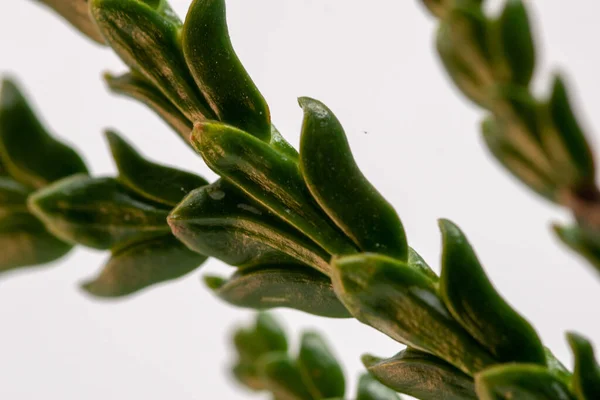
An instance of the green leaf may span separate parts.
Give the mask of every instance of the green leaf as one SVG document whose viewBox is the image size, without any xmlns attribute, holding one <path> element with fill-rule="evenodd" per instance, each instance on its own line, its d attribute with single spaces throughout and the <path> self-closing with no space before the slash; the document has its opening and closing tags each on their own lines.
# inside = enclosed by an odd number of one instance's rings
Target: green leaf
<svg viewBox="0 0 600 400">
<path fill-rule="evenodd" d="M 375 378 L 368 374 L 363 374 L 359 380 L 358 387 L 357 400 L 400 400 L 399 395 L 393 390 L 388 388 L 376 380 Z"/>
<path fill-rule="evenodd" d="M 402 224 L 395 210 L 379 193 L 360 171 L 354 159 L 344 131 L 340 123 L 333 113 L 322 102 L 302 96 L 299 102 L 304 111 L 304 117 L 300 148 L 300 165 L 302 174 L 311 193 L 321 207 L 344 233 L 363 251 L 375 252 L 406 261 L 408 256 L 408 245 Z"/>
<path fill-rule="evenodd" d="M 574 356 L 575 361 L 572 387 L 576 397 L 579 400 L 591 400 L 600 398 L 600 366 L 595 358 L 594 350 L 590 342 L 583 337 L 575 333 L 569 333 L 567 337 Z"/>
<path fill-rule="evenodd" d="M 316 332 L 306 332 L 302 335 L 300 351 L 298 358 L 298 366 L 308 388 L 316 399 L 325 399 L 337 397 L 343 397 L 345 393 L 345 381 L 344 372 L 326 342 Z"/>
<path fill-rule="evenodd" d="M 549 371 L 556 377 L 562 381 L 569 387 L 572 378 L 572 374 L 562 363 L 562 362 L 555 357 L 551 350 L 545 347 L 546 359 L 546 365 Z"/>
<path fill-rule="evenodd" d="M 185 143 L 189 145 L 189 137 L 193 128 L 193 124 L 180 112 L 176 106 L 151 83 L 140 75 L 135 73 L 129 73 L 116 77 L 106 73 L 104 77 L 111 91 L 123 95 L 133 98 L 145 104 L 158 114 L 170 127 L 178 133 Z"/>
<path fill-rule="evenodd" d="M 440 227 L 443 238 L 442 271 L 440 283 L 440 293 L 451 314 L 467 331 L 493 354 L 497 360 L 504 363 L 511 362 L 546 364 L 545 351 L 537 334 L 530 324 L 507 304 L 503 298 L 497 293 L 483 270 L 476 255 L 462 231 L 454 224 L 447 220 L 440 220 Z"/>
<path fill-rule="evenodd" d="M 297 150 L 290 144 L 285 139 L 275 127 L 276 126 L 271 125 L 271 136 L 270 143 L 271 147 L 278 151 L 292 160 L 298 162 L 299 158 L 299 154 Z"/>
<path fill-rule="evenodd" d="M 570 156 L 570 160 L 572 164 L 578 171 L 578 181 L 574 185 L 591 185 L 595 183 L 595 166 L 593 153 L 587 141 L 584 133 L 578 122 L 570 103 L 571 103 L 563 80 L 560 76 L 556 76 L 554 82 L 552 93 L 548 103 L 549 117 L 553 123 L 567 152 Z"/>
<path fill-rule="evenodd" d="M 306 387 L 296 363 L 284 352 L 277 353 L 275 352 L 267 355 L 261 359 L 261 363 L 259 370 L 264 380 L 269 391 L 273 393 L 275 397 L 287 400 L 314 400 Z"/>
<path fill-rule="evenodd" d="M 247 132 L 264 141 L 269 141 L 271 132 L 270 112 L 265 100 L 254 84 L 235 53 L 229 37 L 226 20 L 225 0 L 194 0 L 190 6 L 182 32 L 182 45 L 186 61 L 197 84 L 215 113 L 220 120 Z"/>
<path fill-rule="evenodd" d="M 270 351 L 280 351 L 284 352 L 288 350 L 288 344 L 285 332 L 280 322 L 269 313 L 262 312 L 257 315 L 255 327 L 256 334 L 262 339 Z"/>
<path fill-rule="evenodd" d="M 207 181 L 197 175 L 147 161 L 127 142 L 114 132 L 108 131 L 106 136 L 119 173 L 118 180 L 126 186 L 141 196 L 173 208 L 187 195 L 194 189 L 208 185 Z"/>
<path fill-rule="evenodd" d="M 411 348 L 408 348 L 389 359 L 380 359 L 370 356 L 363 356 L 363 362 L 371 374 L 386 386 L 398 392 L 424 400 L 464 400 L 477 399 L 473 379 L 446 362 L 434 356 Z"/>
<path fill-rule="evenodd" d="M 278 320 L 269 313 L 262 312 L 257 314 L 255 325 L 251 328 L 243 328 L 236 330 L 233 339 L 240 361 L 247 364 L 253 364 L 257 362 L 260 357 L 270 352 L 288 352 L 288 344 L 285 332 Z"/>
<path fill-rule="evenodd" d="M 439 279 L 438 275 L 432 270 L 426 262 L 413 248 L 409 247 L 409 251 L 407 263 L 409 266 L 419 271 L 433 281 L 437 283 Z"/>
<path fill-rule="evenodd" d="M 185 62 L 181 49 L 180 36 L 181 25 L 172 13 L 164 14 L 137 0 L 90 0 L 91 12 L 100 30 L 110 45 L 126 64 L 142 75 L 162 92 L 181 112 L 190 121 L 201 121 L 214 117 L 206 101 L 196 87 Z"/>
<path fill-rule="evenodd" d="M 90 294 L 100 297 L 120 297 L 132 294 L 149 286 L 179 278 L 194 270 L 204 262 L 207 258 L 188 249 L 172 235 L 168 235 L 133 244 L 113 252 L 112 256 L 99 275 L 92 280 L 83 284 L 82 288 Z"/>
<path fill-rule="evenodd" d="M 593 240 L 589 234 L 576 225 L 572 226 L 564 226 L 554 225 L 553 228 L 560 240 L 571 249 L 578 253 L 593 265 L 599 273 L 600 271 L 600 244 L 597 240 Z"/>
<path fill-rule="evenodd" d="M 564 384 L 550 373 L 546 368 L 538 365 L 524 364 L 505 364 L 490 368 L 476 375 L 475 380 L 476 392 L 480 400 L 511 400 L 515 399 L 524 400 L 569 400 L 574 399 L 572 395 Z"/>
<path fill-rule="evenodd" d="M 469 375 L 494 363 L 493 359 L 452 317 L 438 296 L 436 284 L 417 269 L 399 261 L 382 255 L 366 253 L 337 258 L 332 261 L 332 280 L 335 291 L 341 301 L 358 320 L 379 330 L 399 342 L 440 357 Z"/>
<path fill-rule="evenodd" d="M 8 177 L 0 176 L 0 220 L 9 216 L 14 213 L 27 213 L 29 212 L 26 204 L 28 195 L 30 194 L 31 190 L 27 187 Z"/>
<path fill-rule="evenodd" d="M 86 36 L 100 44 L 105 44 L 104 39 L 98 30 L 90 14 L 88 4 L 88 0 L 37 0 L 52 9 Z"/>
<path fill-rule="evenodd" d="M 33 194 L 29 199 L 29 209 L 46 224 L 49 231 L 65 241 L 99 249 L 107 249 L 124 248 L 129 244 L 165 235 L 169 230 L 167 222 L 168 210 L 160 208 L 141 199 L 112 178 L 94 178 L 78 175 L 57 182 Z"/>
<path fill-rule="evenodd" d="M 9 174 L 16 180 L 25 185 L 35 188 L 39 188 L 57 180 L 78 173 L 87 173 L 87 169 L 83 161 L 73 149 L 51 137 L 36 117 L 22 93 L 12 81 L 4 79 L 0 93 L 0 157 Z"/>
<path fill-rule="evenodd" d="M 26 213 L 18 213 L 5 216 L 0 215 L 0 275 L 4 272 L 18 268 L 35 266 L 48 263 L 59 259 L 71 250 L 72 246 L 59 240 L 47 232 L 42 223 L 37 220 L 34 216 Z"/>
<path fill-rule="evenodd" d="M 231 265 L 247 267 L 256 265 L 296 263 L 307 264 L 324 272 L 328 271 L 328 254 L 252 200 L 229 183 L 219 180 L 213 184 L 192 191 L 169 215 L 168 221 L 174 234 L 190 248 L 203 254 L 215 257 Z"/>
<path fill-rule="evenodd" d="M 347 238 L 336 229 L 325 214 L 316 204 L 304 182 L 297 163 L 258 139 L 236 128 L 221 123 L 205 123 L 196 125 L 192 137 L 192 145 L 201 154 L 208 166 L 225 179 L 233 183 L 256 201 L 299 230 L 331 254 L 346 254 L 355 252 L 355 249 Z"/>
<path fill-rule="evenodd" d="M 498 55 L 501 61 L 505 63 L 509 71 L 512 82 L 527 87 L 534 73 L 536 59 L 535 54 L 535 48 L 528 16 L 526 8 L 521 0 L 508 0 L 497 22 L 497 33 L 498 37 L 500 54 Z"/>
<path fill-rule="evenodd" d="M 230 304 L 246 308 L 261 309 L 268 309 L 284 307 L 303 311 L 315 315 L 332 318 L 350 318 L 351 316 L 335 295 L 330 279 L 326 275 L 305 266 L 282 265 L 280 266 L 266 266 L 251 268 L 245 268 L 237 272 L 228 280 L 217 277 L 211 276 L 205 278 L 207 285 L 223 300 Z"/>
</svg>

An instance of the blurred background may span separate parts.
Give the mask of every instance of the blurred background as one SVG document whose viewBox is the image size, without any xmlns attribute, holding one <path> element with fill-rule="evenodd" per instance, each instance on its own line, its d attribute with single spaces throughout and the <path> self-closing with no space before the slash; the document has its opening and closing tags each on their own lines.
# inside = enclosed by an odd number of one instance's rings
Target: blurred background
<svg viewBox="0 0 600 400">
<path fill-rule="evenodd" d="M 522 188 L 487 155 L 477 128 L 483 114 L 467 103 L 449 83 L 433 50 L 435 22 L 417 0 L 227 0 L 229 28 L 236 51 L 270 105 L 274 123 L 291 143 L 297 144 L 302 115 L 295 98 L 308 95 L 326 103 L 344 124 L 358 162 L 365 174 L 401 214 L 411 245 L 438 271 L 441 242 L 435 219 L 450 218 L 465 230 L 498 290 L 533 323 L 547 345 L 571 368 L 564 332 L 572 329 L 588 335 L 600 347 L 600 281 L 587 264 L 562 247 L 548 229 L 552 221 L 568 221 L 568 215 Z M 229 334 L 236 325 L 250 322 L 254 313 L 230 307 L 212 296 L 199 279 L 205 272 L 229 274 L 231 269 L 214 259 L 183 279 L 150 289 L 121 301 L 100 301 L 86 296 L 77 285 L 97 273 L 108 254 L 79 248 L 60 262 L 38 269 L 7 274 L 0 279 L 0 399 L 56 399 L 262 399 L 235 386 L 227 370 L 233 360 Z M 214 174 L 152 112 L 135 102 L 109 94 L 100 77 L 102 71 L 122 72 L 125 68 L 112 52 L 93 44 L 33 0 L 0 1 L 0 73 L 16 77 L 28 93 L 41 117 L 56 135 L 79 148 L 96 176 L 115 173 L 101 132 L 109 127 L 121 132 L 147 157 L 214 178 Z M 539 95 L 547 94 L 551 72 L 564 70 L 580 116 L 595 147 L 600 152 L 597 130 L 600 125 L 600 50 L 597 43 L 600 6 L 597 2 L 549 0 L 529 3 L 540 53 L 535 89 Z M 354 320 L 327 320 L 292 311 L 276 311 L 295 339 L 304 328 L 322 331 L 344 363 L 353 396 L 362 352 L 392 357 L 402 346 Z M 191 0 L 170 0 L 183 18 Z M 489 1 L 491 13 L 503 1 Z"/>
</svg>

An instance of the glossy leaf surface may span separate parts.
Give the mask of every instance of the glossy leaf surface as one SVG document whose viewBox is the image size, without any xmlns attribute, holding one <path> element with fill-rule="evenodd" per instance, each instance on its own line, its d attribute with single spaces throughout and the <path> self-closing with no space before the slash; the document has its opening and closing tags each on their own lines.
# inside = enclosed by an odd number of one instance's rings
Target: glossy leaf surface
<svg viewBox="0 0 600 400">
<path fill-rule="evenodd" d="M 194 250 L 220 259 L 229 264 L 237 266 L 247 266 L 283 263 L 303 263 L 325 272 L 328 268 L 328 255 L 324 251 L 273 215 L 262 206 L 228 183 L 220 180 L 212 184 L 195 190 L 182 201 L 171 213 L 168 220 L 174 234 L 189 247 Z"/>
<path fill-rule="evenodd" d="M 600 366 L 596 360 L 593 347 L 589 341 L 580 335 L 573 333 L 569 333 L 568 336 L 569 343 L 574 356 L 575 361 L 572 387 L 577 399 L 580 400 L 600 399 Z"/>
<path fill-rule="evenodd" d="M 285 221 L 298 229 L 331 254 L 347 254 L 356 251 L 349 240 L 334 227 L 323 212 L 315 203 L 301 176 L 297 163 L 258 139 L 234 127 L 217 123 L 205 123 L 196 125 L 192 138 L 193 147 L 201 154 L 208 166 L 224 178 L 237 186 L 251 197 Z"/>
<path fill-rule="evenodd" d="M 369 374 L 364 374 L 359 378 L 358 389 L 356 400 L 400 400 L 400 398 L 396 392 L 388 388 L 379 382 Z"/>
<path fill-rule="evenodd" d="M 171 207 L 175 206 L 188 194 L 193 190 L 209 184 L 206 180 L 194 174 L 151 162 L 145 159 L 128 143 L 117 134 L 109 131 L 106 135 L 111 151 L 119 173 L 118 180 L 126 186 L 143 197 Z"/>
<path fill-rule="evenodd" d="M 98 43 L 103 44 L 105 43 L 104 39 L 98 30 L 90 14 L 88 4 L 88 0 L 37 0 L 51 8 L 82 33 Z"/>
<path fill-rule="evenodd" d="M 342 302 L 358 320 L 379 330 L 399 342 L 433 354 L 449 362 L 467 374 L 476 372 L 494 363 L 492 358 L 452 317 L 438 296 L 435 284 L 418 270 L 386 256 L 366 253 L 334 259 L 332 263 L 332 279 L 335 291 Z"/>
<path fill-rule="evenodd" d="M 409 247 L 409 252 L 408 257 L 407 264 L 414 269 L 418 270 L 425 276 L 432 280 L 432 281 L 437 283 L 439 280 L 438 276 L 420 255 L 414 249 Z"/>
<path fill-rule="evenodd" d="M 83 161 L 74 150 L 50 136 L 35 115 L 21 92 L 13 82 L 5 79 L 2 83 L 0 94 L 0 157 L 4 166 L 13 178 L 23 184 L 35 188 L 39 188 L 57 180 L 78 173 L 87 173 L 87 169 Z"/>
<path fill-rule="evenodd" d="M 283 307 L 295 309 L 319 316 L 334 318 L 351 318 L 350 314 L 337 298 L 333 290 L 330 279 L 325 275 L 305 266 L 283 265 L 279 266 L 268 266 L 242 269 L 237 272 L 228 280 L 216 277 L 207 277 L 206 282 L 220 298 L 231 304 L 242 307 L 257 309 L 267 309 Z"/>
<path fill-rule="evenodd" d="M 432 355 L 413 349 L 409 348 L 388 359 L 380 359 L 370 356 L 364 356 L 363 361 L 369 372 L 382 383 L 398 392 L 412 396 L 422 400 L 462 400 L 477 399 L 473 379 L 446 362 Z"/>
<path fill-rule="evenodd" d="M 129 295 L 152 285 L 179 278 L 194 270 L 208 258 L 193 252 L 171 235 L 160 237 L 133 244 L 123 249 L 115 251 L 99 275 L 92 280 L 82 285 L 83 289 L 94 296 L 103 297 L 119 297 Z"/>
<path fill-rule="evenodd" d="M 443 238 L 442 271 L 440 285 L 440 293 L 446 305 L 455 319 L 475 338 L 483 345 L 501 362 L 511 362 L 534 363 L 545 365 L 546 359 L 545 351 L 537 334 L 530 324 L 507 304 L 496 291 L 487 277 L 465 235 L 456 225 L 447 220 L 440 220 L 440 227 Z"/>
<path fill-rule="evenodd" d="M 298 356 L 298 366 L 306 384 L 315 399 L 324 399 L 338 397 L 343 397 L 345 393 L 345 380 L 344 373 L 336 358 L 325 341 L 317 334 L 313 332 L 307 332 L 302 335 L 299 355 Z"/>
<path fill-rule="evenodd" d="M 182 45 L 186 61 L 197 84 L 213 110 L 220 120 L 247 132 L 264 141 L 269 141 L 271 132 L 270 112 L 265 100 L 256 87 L 236 55 L 229 38 L 227 26 L 224 0 L 194 0 L 190 6 L 182 32 Z"/>
<path fill-rule="evenodd" d="M 344 233 L 353 240 L 362 251 L 375 252 L 406 261 L 408 256 L 408 245 L 402 224 L 395 210 L 368 181 L 358 167 L 354 159 L 344 131 L 340 123 L 331 110 L 317 100 L 304 97 L 298 100 L 304 111 L 304 117 L 300 148 L 300 162 L 302 175 L 310 191 L 321 207 Z"/>
<path fill-rule="evenodd" d="M 58 237 L 66 241 L 100 249 L 122 248 L 126 245 L 164 235 L 170 232 L 166 221 L 168 210 L 157 207 L 142 200 L 115 180 L 111 178 L 94 178 L 78 175 L 57 182 L 37 192 L 29 198 L 29 207 L 36 216 L 42 220 L 50 231 Z"/>
</svg>

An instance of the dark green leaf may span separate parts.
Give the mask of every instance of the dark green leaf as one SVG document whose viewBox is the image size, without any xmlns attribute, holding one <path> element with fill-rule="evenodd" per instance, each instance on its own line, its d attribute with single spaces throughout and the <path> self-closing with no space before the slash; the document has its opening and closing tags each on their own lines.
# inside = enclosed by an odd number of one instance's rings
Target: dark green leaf
<svg viewBox="0 0 600 400">
<path fill-rule="evenodd" d="M 298 360 L 298 365 L 307 387 L 316 399 L 325 399 L 337 397 L 343 397 L 345 393 L 345 381 L 344 372 L 326 342 L 317 333 L 311 332 L 307 332 L 302 335 L 301 344 Z"/>
<path fill-rule="evenodd" d="M 188 12 L 182 33 L 183 51 L 190 70 L 197 84 L 213 110 L 220 120 L 247 132 L 264 141 L 269 141 L 271 132 L 270 113 L 266 102 L 243 67 L 234 50 L 230 41 L 227 26 L 224 0 L 194 0 Z"/>
<path fill-rule="evenodd" d="M 569 333 L 567 337 L 574 356 L 575 361 L 572 388 L 578 400 L 591 400 L 600 399 L 600 366 L 595 358 L 594 350 L 590 342 L 583 337 L 575 333 Z"/>
<path fill-rule="evenodd" d="M 171 235 L 164 236 L 133 244 L 117 251 L 113 252 L 112 256 L 98 277 L 82 285 L 87 292 L 97 297 L 119 297 L 129 295 L 152 285 L 179 278 L 194 270 L 204 262 L 207 258 L 188 249 L 184 245 Z"/>
<path fill-rule="evenodd" d="M 141 196 L 165 205 L 174 207 L 188 194 L 193 190 L 209 184 L 206 180 L 196 175 L 186 172 L 147 161 L 127 142 L 114 132 L 107 132 L 106 136 L 119 173 L 118 180 Z"/>
<path fill-rule="evenodd" d="M 262 312 L 257 314 L 255 329 L 256 333 L 264 342 L 269 349 L 269 351 L 279 351 L 284 352 L 288 350 L 288 344 L 285 332 L 280 322 L 268 313 Z"/>
<path fill-rule="evenodd" d="M 140 75 L 133 73 L 129 73 L 116 77 L 106 74 L 105 79 L 109 87 L 113 92 L 133 98 L 145 104 L 157 113 L 171 128 L 175 130 L 184 141 L 189 145 L 189 137 L 193 128 L 193 124 L 181 113 L 161 91 Z"/>
<path fill-rule="evenodd" d="M 358 387 L 358 391 L 357 395 L 356 400 L 400 400 L 400 398 L 396 392 L 388 388 L 379 382 L 369 374 L 363 374 L 359 380 Z"/>
<path fill-rule="evenodd" d="M 442 270 L 440 284 L 440 293 L 451 314 L 468 332 L 491 352 L 497 360 L 504 363 L 511 362 L 546 364 L 545 351 L 537 334 L 530 324 L 507 304 L 494 288 L 483 270 L 476 255 L 462 231 L 454 224 L 447 220 L 439 220 L 443 239 Z"/>
<path fill-rule="evenodd" d="M 591 263 L 595 267 L 598 272 L 600 272 L 600 243 L 595 240 L 591 240 L 585 232 L 577 226 L 564 226 L 554 225 L 553 228 L 555 232 L 561 241 L 573 250 L 578 253 Z"/>
<path fill-rule="evenodd" d="M 93 40 L 101 44 L 105 43 L 104 39 L 98 30 L 89 12 L 88 0 L 37 0 L 51 8 L 81 32 Z"/>
<path fill-rule="evenodd" d="M 301 176 L 297 163 L 251 135 L 228 125 L 217 123 L 204 123 L 196 125 L 192 138 L 193 147 L 201 154 L 208 166 L 224 178 L 233 183 L 272 212 L 298 229 L 326 250 L 331 254 L 346 254 L 356 252 L 348 239 L 335 228 L 324 213 L 315 203 Z"/>
<path fill-rule="evenodd" d="M 499 54 L 502 61 L 505 62 L 510 72 L 511 82 L 527 87 L 533 75 L 535 64 L 535 49 L 527 11 L 521 0 L 508 0 L 497 23 L 498 35 L 498 39 L 501 44 L 501 54 Z"/>
<path fill-rule="evenodd" d="M 593 184 L 595 181 L 595 166 L 593 154 L 587 141 L 584 133 L 578 122 L 570 103 L 569 97 L 564 83 L 561 77 L 557 76 L 555 79 L 552 94 L 548 103 L 549 115 L 559 135 L 566 150 L 570 156 L 570 161 L 577 170 L 579 174 L 579 181 L 574 183 L 583 185 L 588 184 Z"/>
<path fill-rule="evenodd" d="M 296 364 L 286 353 L 282 352 L 278 353 L 274 352 L 267 355 L 261 359 L 261 364 L 259 369 L 269 391 L 273 393 L 276 398 L 286 400 L 314 400 L 304 382 Z"/>
<path fill-rule="evenodd" d="M 190 121 L 200 121 L 214 117 L 206 101 L 197 89 L 188 69 L 183 56 L 179 37 L 181 26 L 172 12 L 166 15 L 137 0 L 91 0 L 91 12 L 100 30 L 110 45 L 127 65 L 142 75 L 162 92 L 182 113 Z"/>
<path fill-rule="evenodd" d="M 29 212 L 26 204 L 27 198 L 31 191 L 29 188 L 8 177 L 0 176 L 0 220 L 12 213 L 27 213 Z"/>
<path fill-rule="evenodd" d="M 574 399 L 567 387 L 544 367 L 538 365 L 524 364 L 505 364 L 490 368 L 476 375 L 475 379 L 476 387 L 476 392 L 480 400 L 570 400 Z"/>
<path fill-rule="evenodd" d="M 432 281 L 438 283 L 439 279 L 438 275 L 433 271 L 425 261 L 414 249 L 409 247 L 409 251 L 407 264 L 413 268 L 420 271 L 424 275 L 431 279 Z"/>
<path fill-rule="evenodd" d="M 74 150 L 62 143 L 51 137 L 36 117 L 23 95 L 12 81 L 4 79 L 2 83 L 2 88 L 0 92 L 0 157 L 9 174 L 16 180 L 27 186 L 39 188 L 57 180 L 78 173 L 87 173 L 87 169 L 84 163 Z"/>
<path fill-rule="evenodd" d="M 335 291 L 342 302 L 357 319 L 379 330 L 399 342 L 433 354 L 449 362 L 467 374 L 476 372 L 494 363 L 493 359 L 452 317 L 437 294 L 436 284 L 418 270 L 404 263 L 382 255 L 368 253 L 336 258 L 332 262 L 332 279 Z"/>
<path fill-rule="evenodd" d="M 111 178 L 90 178 L 86 176 L 78 175 L 57 182 L 33 194 L 29 199 L 29 209 L 45 223 L 49 230 L 58 237 L 66 241 L 100 249 L 123 248 L 129 244 L 165 235 L 170 230 L 167 221 L 168 211 L 143 201 L 115 180 Z"/>
<path fill-rule="evenodd" d="M 257 362 L 260 357 L 270 352 L 287 352 L 288 348 L 287 338 L 284 330 L 282 326 L 271 314 L 262 312 L 257 315 L 255 325 L 251 328 L 243 328 L 236 330 L 233 339 L 240 361 L 247 364 L 253 364 Z"/>
<path fill-rule="evenodd" d="M 333 113 L 323 103 L 303 96 L 299 102 L 304 111 L 304 117 L 300 148 L 300 164 L 303 177 L 310 191 L 321 207 L 344 233 L 353 240 L 361 250 L 375 252 L 406 261 L 408 256 L 408 245 L 402 224 L 395 210 L 368 181 L 358 167 L 354 159 L 344 131 L 340 123 Z"/>
<path fill-rule="evenodd" d="M 220 179 L 211 185 L 196 189 L 181 202 L 171 213 L 168 220 L 174 234 L 190 248 L 204 254 L 215 257 L 231 265 L 247 267 L 257 265 L 288 263 L 301 263 L 310 265 L 324 272 L 328 271 L 328 261 L 330 257 L 324 251 L 273 215 L 261 205 L 250 199 L 236 188 Z"/>
<path fill-rule="evenodd" d="M 350 318 L 351 316 L 335 295 L 330 279 L 326 275 L 305 266 L 281 265 L 283 266 L 268 266 L 242 269 L 227 280 L 212 276 L 206 278 L 206 282 L 216 293 L 220 298 L 231 304 L 242 307 L 257 309 L 267 309 L 283 307 L 300 310 L 315 315 L 333 318 Z"/>
<path fill-rule="evenodd" d="M 432 355 L 409 348 L 391 358 L 382 360 L 371 356 L 363 356 L 363 362 L 370 373 L 386 386 L 398 392 L 412 396 L 422 400 L 464 400 L 477 399 L 473 379 L 446 362 Z"/>
</svg>

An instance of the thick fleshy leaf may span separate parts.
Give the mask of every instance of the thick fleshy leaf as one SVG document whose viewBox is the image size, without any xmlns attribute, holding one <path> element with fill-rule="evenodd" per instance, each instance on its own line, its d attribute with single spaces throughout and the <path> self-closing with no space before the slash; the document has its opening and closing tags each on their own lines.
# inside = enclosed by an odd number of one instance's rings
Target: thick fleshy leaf
<svg viewBox="0 0 600 400">
<path fill-rule="evenodd" d="M 182 113 L 190 121 L 201 121 L 214 116 L 206 101 L 196 87 L 184 59 L 179 38 L 181 26 L 172 13 L 165 14 L 138 0 L 91 0 L 91 12 L 100 30 L 109 44 L 127 65 L 142 75 L 162 92 Z"/>
<path fill-rule="evenodd" d="M 300 164 L 303 177 L 310 191 L 321 207 L 344 233 L 353 240 L 362 251 L 375 252 L 406 261 L 408 256 L 408 245 L 402 224 L 396 212 L 366 178 L 361 172 L 354 159 L 344 131 L 340 123 L 333 113 L 322 103 L 311 98 L 303 97 L 298 100 L 304 111 L 304 117 L 300 148 Z"/>
<path fill-rule="evenodd" d="M 432 355 L 413 349 L 409 348 L 388 359 L 380 359 L 370 356 L 363 356 L 363 362 L 371 374 L 388 387 L 398 392 L 412 396 L 422 400 L 477 400 L 473 379 L 446 362 Z"/>
<path fill-rule="evenodd" d="M 413 268 L 419 270 L 422 274 L 426 276 L 434 282 L 438 283 L 439 279 L 437 274 L 432 270 L 426 262 L 414 249 L 409 247 L 409 252 L 408 257 L 407 264 Z"/>
<path fill-rule="evenodd" d="M 224 178 L 231 182 L 282 219 L 298 229 L 331 254 L 348 254 L 356 251 L 349 239 L 336 229 L 325 214 L 315 203 L 300 173 L 298 164 L 260 140 L 236 128 L 221 123 L 205 123 L 196 125 L 192 137 L 192 145 L 201 154 L 208 166 Z"/>
<path fill-rule="evenodd" d="M 271 353 L 262 358 L 259 369 L 268 390 L 274 394 L 275 398 L 289 400 L 314 400 L 311 394 L 308 390 L 303 380 L 297 365 L 285 352 L 279 353 Z"/>
<path fill-rule="evenodd" d="M 492 356 L 463 329 L 452 317 L 437 294 L 436 284 L 418 270 L 404 263 L 382 255 L 367 253 L 337 258 L 332 261 L 332 279 L 334 288 L 340 300 L 358 320 L 379 330 L 399 342 L 433 354 L 447 361 L 467 374 L 472 374 L 494 363 Z"/>
<path fill-rule="evenodd" d="M 339 397 L 343 397 L 345 393 L 345 381 L 344 372 L 327 344 L 319 334 L 312 332 L 305 332 L 302 336 L 300 350 L 297 362 L 301 373 L 308 388 L 315 399 L 325 399 Z"/>
<path fill-rule="evenodd" d="M 279 266 L 269 266 L 241 269 L 228 280 L 214 276 L 206 277 L 206 282 L 220 298 L 229 303 L 237 306 L 256 309 L 289 308 L 300 310 L 315 315 L 333 318 L 351 318 L 350 314 L 337 298 L 333 290 L 330 279 L 326 275 L 305 266 L 283 265 Z"/>
<path fill-rule="evenodd" d="M 269 141 L 271 132 L 270 113 L 267 103 L 254 84 L 235 53 L 229 37 L 226 20 L 225 0 L 194 0 L 190 6 L 182 32 L 182 46 L 186 61 L 197 84 L 213 110 L 220 120 L 247 132 L 264 141 Z"/>
<path fill-rule="evenodd" d="M 289 158 L 294 161 L 298 162 L 299 158 L 299 154 L 297 150 L 288 142 L 285 139 L 275 127 L 276 126 L 271 125 L 271 135 L 270 144 L 273 148 Z"/>
<path fill-rule="evenodd" d="M 272 214 L 261 205 L 251 199 L 227 182 L 220 180 L 212 184 L 195 190 L 182 201 L 169 215 L 168 221 L 174 234 L 190 248 L 203 254 L 215 257 L 231 265 L 248 267 L 256 265 L 300 263 L 309 265 L 324 272 L 328 271 L 328 254 Z"/>
<path fill-rule="evenodd" d="M 574 392 L 578 400 L 589 400 L 600 399 L 600 366 L 595 358 L 594 350 L 590 342 L 583 337 L 575 333 L 568 333 L 568 340 L 573 353 L 575 361 L 572 386 Z"/>
<path fill-rule="evenodd" d="M 530 364 L 505 364 L 490 368 L 476 375 L 475 378 L 476 392 L 480 400 L 575 400 L 567 387 L 559 380 L 555 377 L 545 368 L 538 365 Z"/>
<path fill-rule="evenodd" d="M 74 150 L 50 136 L 35 115 L 20 90 L 12 81 L 5 79 L 2 83 L 0 94 L 0 157 L 9 174 L 16 180 L 25 185 L 35 188 L 39 188 L 57 180 L 78 173 L 87 173 L 87 169 L 83 161 Z"/>
<path fill-rule="evenodd" d="M 133 244 L 117 251 L 113 252 L 112 256 L 99 275 L 92 280 L 82 285 L 83 289 L 94 296 L 103 297 L 119 297 L 129 295 L 152 285 L 180 278 L 200 266 L 208 258 L 197 253 L 193 252 L 171 235 L 161 237 Z"/>
<path fill-rule="evenodd" d="M 89 12 L 88 0 L 36 0 L 51 8 L 82 33 L 100 44 L 105 44 L 105 41 L 95 24 Z"/>
<path fill-rule="evenodd" d="M 498 294 L 487 277 L 465 235 L 456 225 L 447 220 L 439 220 L 443 239 L 442 270 L 440 285 L 440 293 L 451 314 L 467 331 L 493 354 L 497 360 L 503 363 L 513 362 L 546 364 L 545 351 L 537 334 L 530 324 L 506 303 L 504 299 Z"/>
<path fill-rule="evenodd" d="M 373 377 L 369 374 L 364 374 L 359 378 L 358 389 L 356 400 L 400 400 L 400 396 L 396 392 L 380 383 Z"/>
<path fill-rule="evenodd" d="M 600 272 L 600 241 L 596 240 L 579 227 L 575 225 L 573 226 L 562 226 L 556 225 L 552 227 L 561 241 L 570 248 L 581 255 L 595 267 L 598 272 Z"/>
<path fill-rule="evenodd" d="M 100 249 L 109 249 L 124 248 L 129 244 L 165 235 L 170 232 L 167 222 L 168 211 L 146 202 L 112 178 L 94 178 L 78 175 L 57 182 L 33 194 L 29 199 L 29 209 L 42 220 L 50 231 L 58 237 L 69 242 Z"/>
<path fill-rule="evenodd" d="M 162 204 L 173 207 L 177 205 L 182 199 L 194 189 L 208 185 L 206 180 L 194 174 L 151 162 L 145 159 L 127 142 L 114 132 L 107 132 L 106 136 L 119 173 L 118 180 L 126 186 L 141 196 Z"/>
<path fill-rule="evenodd" d="M 193 125 L 164 94 L 151 83 L 139 74 L 133 73 L 128 73 L 117 77 L 107 74 L 104 77 L 109 87 L 113 92 L 133 98 L 145 104 L 154 111 L 174 130 L 178 133 L 185 143 L 189 145 L 189 138 Z"/>
</svg>

